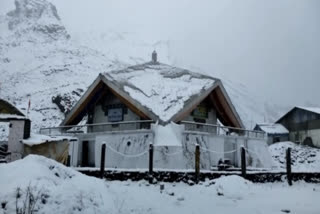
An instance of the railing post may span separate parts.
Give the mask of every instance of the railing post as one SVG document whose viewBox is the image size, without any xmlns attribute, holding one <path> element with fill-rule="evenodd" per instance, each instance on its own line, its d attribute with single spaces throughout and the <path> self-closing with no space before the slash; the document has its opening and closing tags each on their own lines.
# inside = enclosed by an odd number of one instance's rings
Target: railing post
<svg viewBox="0 0 320 214">
<path fill-rule="evenodd" d="M 195 151 L 195 182 L 197 183 L 199 182 L 200 166 L 200 148 L 199 144 L 196 144 Z"/>
<path fill-rule="evenodd" d="M 100 178 L 103 178 L 104 177 L 105 167 L 105 157 L 106 145 L 104 142 L 101 148 L 101 157 L 100 172 Z"/>
<path fill-rule="evenodd" d="M 152 183 L 153 181 L 153 145 L 151 142 L 149 145 L 149 183 Z"/>
<path fill-rule="evenodd" d="M 291 186 L 292 184 L 292 179 L 291 164 L 291 148 L 288 148 L 286 152 L 286 167 L 288 184 Z"/>
<path fill-rule="evenodd" d="M 243 147 L 241 147 L 241 167 L 242 177 L 245 178 L 246 176 L 246 155 L 245 148 Z"/>
</svg>

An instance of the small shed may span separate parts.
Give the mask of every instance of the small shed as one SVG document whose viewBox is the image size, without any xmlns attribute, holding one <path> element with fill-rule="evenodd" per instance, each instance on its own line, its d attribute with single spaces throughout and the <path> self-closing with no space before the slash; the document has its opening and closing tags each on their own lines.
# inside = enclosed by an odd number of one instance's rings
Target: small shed
<svg viewBox="0 0 320 214">
<path fill-rule="evenodd" d="M 9 123 L 9 135 L 7 140 L 8 142 L 8 154 L 11 154 L 10 155 L 6 157 L 7 161 L 13 161 L 21 158 L 23 150 L 23 145 L 19 144 L 22 139 L 26 139 L 30 137 L 31 125 L 31 121 L 16 107 L 12 104 L 5 100 L 1 99 L 0 100 L 0 122 L 5 123 Z"/>
<path fill-rule="evenodd" d="M 289 131 L 281 124 L 276 123 L 274 124 L 268 124 L 264 123 L 262 124 L 257 124 L 254 129 L 254 130 L 258 131 L 262 131 L 266 133 L 268 137 L 268 142 L 267 140 L 268 145 L 278 142 L 288 141 L 289 139 Z"/>
<path fill-rule="evenodd" d="M 28 156 L 26 155 L 32 154 L 41 155 L 55 160 L 66 165 L 68 160 L 69 152 L 69 143 L 70 137 L 52 137 L 44 135 L 35 134 L 31 134 L 30 138 L 22 140 L 21 143 L 23 143 L 24 150 L 23 153 L 23 157 Z"/>
</svg>

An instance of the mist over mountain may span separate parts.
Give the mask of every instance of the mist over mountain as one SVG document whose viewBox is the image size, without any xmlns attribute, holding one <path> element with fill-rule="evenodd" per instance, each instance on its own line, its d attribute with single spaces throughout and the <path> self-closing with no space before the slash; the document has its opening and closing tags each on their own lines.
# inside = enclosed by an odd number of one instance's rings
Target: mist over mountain
<svg viewBox="0 0 320 214">
<path fill-rule="evenodd" d="M 153 50 L 157 50 L 159 54 L 159 61 L 166 63 L 176 65 L 176 58 L 172 49 L 172 41 L 168 39 L 149 40 L 147 34 L 144 40 L 134 32 L 116 31 L 109 29 L 100 32 L 85 32 L 81 35 L 69 33 L 62 17 L 54 4 L 44 0 L 16 0 L 14 7 L 0 17 L 0 96 L 12 102 L 25 112 L 31 118 L 35 131 L 41 127 L 55 126 L 59 124 L 66 114 L 96 77 L 99 73 L 121 68 L 130 65 L 149 61 Z M 229 94 L 247 128 L 252 128 L 256 122 L 263 122 L 274 121 L 284 111 L 283 107 L 268 102 L 262 97 L 254 95 L 246 86 L 224 77 L 217 73 L 224 83 Z M 196 66 L 191 66 L 187 69 L 197 72 L 207 73 Z M 31 108 L 29 114 L 27 112 L 28 100 L 31 100 Z"/>
</svg>

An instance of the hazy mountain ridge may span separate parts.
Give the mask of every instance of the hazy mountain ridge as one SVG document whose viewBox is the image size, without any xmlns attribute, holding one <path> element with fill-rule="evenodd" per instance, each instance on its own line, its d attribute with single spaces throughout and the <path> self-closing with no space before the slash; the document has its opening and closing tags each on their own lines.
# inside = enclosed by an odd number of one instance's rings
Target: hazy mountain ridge
<svg viewBox="0 0 320 214">
<path fill-rule="evenodd" d="M 102 53 L 96 50 L 83 46 L 72 39 L 63 25 L 55 6 L 44 0 L 16 0 L 16 9 L 0 19 L 0 28 L 1 32 L 0 39 L 0 96 L 15 104 L 26 113 L 29 99 L 31 100 L 31 107 L 29 116 L 33 122 L 33 128 L 37 129 L 41 127 L 54 126 L 58 125 L 64 117 L 65 113 L 71 108 L 99 73 L 119 68 L 131 64 L 143 62 L 149 54 L 148 50 L 159 49 L 166 53 L 165 62 L 168 63 L 175 58 L 170 55 L 170 41 L 162 41 L 152 44 L 145 42 L 129 40 L 134 38 L 130 34 L 110 32 L 103 40 L 109 48 L 107 52 Z M 223 80 L 230 95 L 246 126 L 251 129 L 253 123 L 272 120 L 275 116 L 267 114 L 264 101 L 258 101 L 246 90 L 245 86 L 227 80 Z M 88 37 L 88 44 L 95 42 Z M 273 107 L 269 107 L 269 112 L 274 111 Z M 123 57 L 126 63 L 121 61 Z M 60 102 L 60 106 L 55 104 Z"/>
</svg>

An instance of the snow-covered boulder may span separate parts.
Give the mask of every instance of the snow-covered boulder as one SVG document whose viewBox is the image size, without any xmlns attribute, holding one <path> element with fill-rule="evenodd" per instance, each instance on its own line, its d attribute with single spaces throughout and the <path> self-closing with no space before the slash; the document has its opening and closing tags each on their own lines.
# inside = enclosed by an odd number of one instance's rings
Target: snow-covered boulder
<svg viewBox="0 0 320 214">
<path fill-rule="evenodd" d="M 214 186 L 216 190 L 218 195 L 223 196 L 234 199 L 239 199 L 237 200 L 243 199 L 244 196 L 248 194 L 248 193 L 252 184 L 251 182 L 239 176 L 233 175 L 229 176 L 224 176 L 214 180 L 215 184 Z"/>
</svg>

